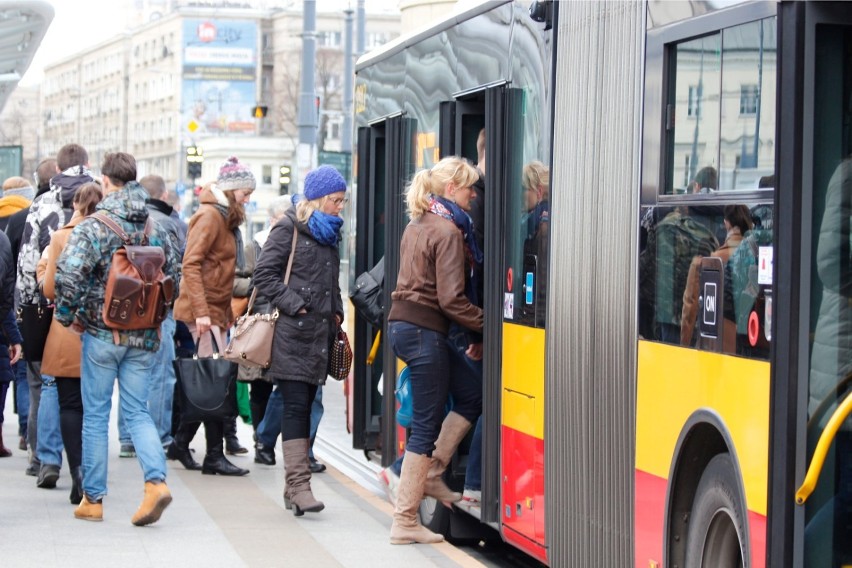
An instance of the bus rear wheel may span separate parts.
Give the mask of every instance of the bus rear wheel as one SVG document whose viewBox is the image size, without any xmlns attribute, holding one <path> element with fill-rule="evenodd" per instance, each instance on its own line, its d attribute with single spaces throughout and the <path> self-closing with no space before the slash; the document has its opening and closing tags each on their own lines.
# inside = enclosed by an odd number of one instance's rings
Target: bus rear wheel
<svg viewBox="0 0 852 568">
<path fill-rule="evenodd" d="M 690 517 L 686 551 L 686 568 L 747 568 L 749 558 L 746 535 L 746 510 L 732 459 L 729 454 L 718 454 L 709 462 L 700 479 Z"/>
<path fill-rule="evenodd" d="M 452 510 L 439 501 L 431 497 L 425 497 L 421 503 L 419 510 L 421 523 L 425 527 L 435 533 L 440 534 L 449 540 L 450 534 L 450 517 Z"/>
</svg>

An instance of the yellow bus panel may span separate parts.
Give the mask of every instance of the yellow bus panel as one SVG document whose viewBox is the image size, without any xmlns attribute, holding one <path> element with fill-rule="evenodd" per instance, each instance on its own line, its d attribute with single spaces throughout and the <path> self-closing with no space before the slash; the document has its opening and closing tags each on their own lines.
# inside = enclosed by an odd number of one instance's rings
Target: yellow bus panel
<svg viewBox="0 0 852 568">
<path fill-rule="evenodd" d="M 545 330 L 504 322 L 503 327 L 503 344 L 502 381 L 503 391 L 510 391 L 534 399 L 543 405 L 544 398 Z M 527 406 L 513 403 L 514 398 L 503 395 L 502 421 L 503 425 L 538 439 L 544 439 L 544 415 L 541 411 L 531 420 L 528 412 L 523 411 Z"/>
<path fill-rule="evenodd" d="M 770 385 L 770 364 L 766 362 L 640 340 L 638 348 L 636 455 L 636 469 L 668 479 L 677 440 L 686 422 L 694 412 L 703 409 L 718 415 L 731 436 L 735 454 L 742 472 L 748 509 L 765 516 L 767 503 Z"/>
</svg>

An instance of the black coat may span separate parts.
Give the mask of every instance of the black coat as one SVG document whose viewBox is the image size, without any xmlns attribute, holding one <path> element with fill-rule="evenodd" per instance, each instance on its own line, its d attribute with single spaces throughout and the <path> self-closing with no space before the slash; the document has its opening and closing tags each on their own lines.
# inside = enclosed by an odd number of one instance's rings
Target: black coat
<svg viewBox="0 0 852 568">
<path fill-rule="evenodd" d="M 272 362 L 267 376 L 276 380 L 296 380 L 316 385 L 325 384 L 330 346 L 337 329 L 335 314 L 343 318 L 343 307 L 339 283 L 340 264 L 337 246 L 324 246 L 312 237 L 306 225 L 296 220 L 295 212 L 292 208 L 271 230 L 256 266 L 253 277 L 255 286 L 279 311 L 272 351 Z M 297 242 L 289 285 L 285 285 L 283 279 L 291 249 L 294 224 L 297 230 Z M 304 308 L 308 313 L 298 314 Z"/>
</svg>

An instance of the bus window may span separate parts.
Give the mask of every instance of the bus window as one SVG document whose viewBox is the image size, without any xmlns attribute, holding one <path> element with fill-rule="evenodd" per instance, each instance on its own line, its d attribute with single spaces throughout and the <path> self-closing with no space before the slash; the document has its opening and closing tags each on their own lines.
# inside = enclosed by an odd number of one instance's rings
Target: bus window
<svg viewBox="0 0 852 568">
<path fill-rule="evenodd" d="M 772 206 L 765 204 L 750 206 L 734 203 L 662 207 L 647 207 L 642 210 L 639 267 L 640 280 L 639 327 L 641 338 L 679 345 L 763 359 L 769 356 L 771 308 L 771 288 Z M 717 284 L 710 288 L 702 288 L 702 259 L 711 256 L 720 259 L 722 270 Z M 719 320 L 711 335 L 702 330 L 702 325 Z"/>
<path fill-rule="evenodd" d="M 702 193 L 737 190 L 754 190 L 760 188 L 760 180 L 774 173 L 776 50 L 776 23 L 773 17 L 723 30 L 717 33 L 676 44 L 671 49 L 671 72 L 666 113 L 667 148 L 664 193 L 669 195 L 694 193 L 690 186 L 702 169 L 710 167 L 718 172 L 716 185 L 700 187 Z"/>
</svg>

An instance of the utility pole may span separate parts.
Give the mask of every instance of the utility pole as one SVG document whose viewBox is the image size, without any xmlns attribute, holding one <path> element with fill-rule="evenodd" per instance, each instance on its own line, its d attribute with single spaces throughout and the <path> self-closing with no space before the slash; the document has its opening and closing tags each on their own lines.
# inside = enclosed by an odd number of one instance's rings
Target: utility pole
<svg viewBox="0 0 852 568">
<path fill-rule="evenodd" d="M 344 92 L 343 109 L 344 113 L 343 130 L 341 137 L 341 151 L 351 153 L 352 149 L 353 114 L 354 110 L 353 101 L 354 96 L 353 79 L 354 68 L 353 55 L 353 10 L 347 8 L 344 12 L 345 23 L 344 42 Z"/>
<path fill-rule="evenodd" d="M 299 140 L 297 155 L 299 190 L 303 192 L 305 175 L 316 166 L 316 151 L 317 117 L 315 85 L 316 27 L 316 0 L 303 0 L 302 66 L 298 121 Z"/>
</svg>

